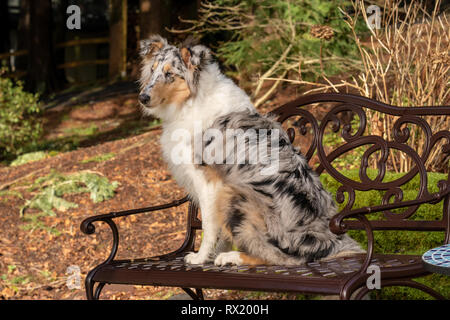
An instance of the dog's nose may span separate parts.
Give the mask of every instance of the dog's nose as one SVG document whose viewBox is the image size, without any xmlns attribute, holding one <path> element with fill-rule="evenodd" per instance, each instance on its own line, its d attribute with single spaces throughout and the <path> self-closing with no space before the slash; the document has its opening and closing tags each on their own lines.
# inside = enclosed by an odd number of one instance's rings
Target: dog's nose
<svg viewBox="0 0 450 320">
<path fill-rule="evenodd" d="M 139 101 L 143 104 L 145 105 L 146 104 L 150 101 L 150 96 L 146 94 L 140 94 L 139 97 Z"/>
</svg>

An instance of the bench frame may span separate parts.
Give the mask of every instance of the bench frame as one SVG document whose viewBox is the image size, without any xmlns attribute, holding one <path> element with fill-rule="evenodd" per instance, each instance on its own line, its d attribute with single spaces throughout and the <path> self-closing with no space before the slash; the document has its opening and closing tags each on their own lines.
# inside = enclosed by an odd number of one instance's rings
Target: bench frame
<svg viewBox="0 0 450 320">
<path fill-rule="evenodd" d="M 111 283 L 174 286 L 180 283 L 186 283 L 181 288 L 196 300 L 203 300 L 202 287 L 267 291 L 294 291 L 300 293 L 338 294 L 341 299 L 361 299 L 370 291 L 365 284 L 369 275 L 367 269 L 375 257 L 373 230 L 445 231 L 445 243 L 450 243 L 450 176 L 438 183 L 439 191 L 432 194 L 428 193 L 425 163 L 432 149 L 440 140 L 446 140 L 442 147 L 442 153 L 450 153 L 450 130 L 444 130 L 433 133 L 429 125 L 422 116 L 450 116 L 450 106 L 424 107 L 396 107 L 363 97 L 349 94 L 325 93 L 303 96 L 276 109 L 272 113 L 278 116 L 278 121 L 282 123 L 290 117 L 300 117 L 295 126 L 286 130 L 292 142 L 295 138 L 296 130 L 302 135 L 308 134 L 307 126 L 312 127 L 313 137 L 311 145 L 305 156 L 309 161 L 316 151 L 320 164 L 315 171 L 320 175 L 324 170 L 343 185 L 337 191 L 336 200 L 340 203 L 344 203 L 346 193 L 348 197 L 345 207 L 330 220 L 330 231 L 340 235 L 350 230 L 365 230 L 368 246 L 360 269 L 346 277 L 338 284 L 322 279 L 311 280 L 301 284 L 293 284 L 280 278 L 275 283 L 273 277 L 263 286 L 265 276 L 251 277 L 227 278 L 226 286 L 217 274 L 211 276 L 206 273 L 186 281 L 167 276 L 163 273 L 157 274 L 160 279 L 153 279 L 151 284 L 139 276 L 139 272 L 132 272 L 120 277 L 111 269 L 118 263 L 127 263 L 154 260 L 169 260 L 194 250 L 196 230 L 201 230 L 201 221 L 198 217 L 198 207 L 186 197 L 163 205 L 111 213 L 87 218 L 81 224 L 82 232 L 89 235 L 95 233 L 94 222 L 104 221 L 110 228 L 113 236 L 111 252 L 108 258 L 89 272 L 85 280 L 87 299 L 98 299 L 104 286 Z M 119 244 L 119 231 L 113 219 L 132 215 L 157 211 L 179 206 L 189 203 L 185 240 L 181 247 L 171 253 L 146 259 L 115 260 Z M 408 265 L 381 267 L 381 286 L 407 286 L 421 290 L 438 299 L 445 299 L 441 294 L 411 279 L 429 274 L 419 260 Z M 362 156 L 360 175 L 361 182 L 348 179 L 337 171 L 331 164 L 334 159 L 355 148 L 368 144 L 373 145 Z M 394 124 L 392 141 L 387 141 L 378 136 L 363 136 L 367 122 L 365 109 L 376 111 L 398 117 Z M 412 158 L 416 165 L 407 173 L 398 180 L 383 183 L 389 149 L 400 150 Z M 355 190 L 363 191 L 372 189 L 387 190 L 382 205 L 353 209 L 355 198 Z M 442 219 L 438 221 L 412 221 L 407 219 L 415 213 L 419 205 L 427 203 L 435 204 L 443 200 L 443 212 Z M 406 144 L 410 134 L 404 124 L 413 124 L 419 126 L 427 137 L 424 152 L 420 155 Z M 341 128 L 341 134 L 346 143 L 326 155 L 322 143 L 325 129 L 330 123 L 333 131 L 338 132 Z M 299 107 L 324 102 L 341 103 L 330 110 L 320 122 L 308 111 Z M 417 175 L 421 178 L 418 196 L 415 200 L 402 201 L 403 197 L 400 187 Z M 378 163 L 378 176 L 373 180 L 367 177 L 368 158 L 376 151 L 380 151 L 381 159 Z M 351 126 L 343 122 L 337 115 L 350 112 L 358 115 L 360 121 L 359 128 L 355 134 L 351 135 Z M 383 212 L 386 220 L 370 220 L 365 216 L 375 212 Z M 399 208 L 408 208 L 404 213 L 394 214 L 391 210 Z M 386 257 L 398 257 L 402 255 L 382 255 Z M 348 217 L 357 219 L 349 222 Z"/>
</svg>

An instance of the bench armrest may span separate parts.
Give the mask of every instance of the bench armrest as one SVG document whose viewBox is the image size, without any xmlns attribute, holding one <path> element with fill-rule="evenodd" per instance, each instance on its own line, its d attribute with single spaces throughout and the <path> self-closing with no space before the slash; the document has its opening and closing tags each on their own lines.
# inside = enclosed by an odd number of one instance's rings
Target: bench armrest
<svg viewBox="0 0 450 320">
<path fill-rule="evenodd" d="M 343 220 L 349 218 L 355 218 L 359 216 L 364 215 L 390 210 L 414 206 L 423 204 L 428 203 L 437 203 L 443 199 L 450 194 L 450 187 L 449 187 L 436 193 L 430 194 L 426 196 L 419 199 L 399 202 L 395 203 L 381 205 L 369 207 L 365 207 L 353 210 L 347 211 L 343 211 L 335 215 L 330 221 L 330 229 L 333 233 L 338 234 L 342 234 L 347 232 L 347 226 Z"/>
<path fill-rule="evenodd" d="M 178 200 L 176 200 L 170 203 L 161 205 L 143 208 L 116 212 L 111 212 L 107 214 L 99 215 L 90 217 L 85 219 L 81 224 L 80 228 L 82 232 L 88 235 L 95 233 L 95 228 L 93 222 L 101 221 L 138 214 L 143 213 L 157 211 L 173 207 L 179 206 L 189 201 L 188 196 Z"/>
<path fill-rule="evenodd" d="M 87 218 L 81 223 L 80 227 L 81 231 L 85 234 L 90 235 L 95 233 L 95 227 L 93 223 L 100 221 L 107 223 L 111 229 L 113 236 L 113 242 L 111 251 L 109 257 L 101 264 L 106 264 L 112 262 L 117 252 L 118 247 L 119 243 L 119 234 L 117 226 L 113 220 L 113 219 L 137 214 L 142 213 L 157 211 L 170 208 L 179 206 L 189 201 L 188 195 L 180 200 L 176 200 L 170 203 L 161 205 L 137 209 L 115 212 L 113 212 L 106 214 L 94 216 Z"/>
</svg>

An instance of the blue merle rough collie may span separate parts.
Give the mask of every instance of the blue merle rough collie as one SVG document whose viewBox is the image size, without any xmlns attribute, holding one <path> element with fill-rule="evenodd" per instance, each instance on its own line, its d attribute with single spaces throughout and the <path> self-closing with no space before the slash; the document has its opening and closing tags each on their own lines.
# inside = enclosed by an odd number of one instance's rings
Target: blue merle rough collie
<svg viewBox="0 0 450 320">
<path fill-rule="evenodd" d="M 139 99 L 143 112 L 163 119 L 161 141 L 163 156 L 176 181 L 187 190 L 190 196 L 200 207 L 204 234 L 199 251 L 190 253 L 184 258 L 187 263 L 198 264 L 214 261 L 215 265 L 236 264 L 273 264 L 296 265 L 346 254 L 363 252 L 358 244 L 346 235 L 335 235 L 329 229 L 329 220 L 337 211 L 331 196 L 322 186 L 318 177 L 308 165 L 306 160 L 290 142 L 288 136 L 273 118 L 260 115 L 253 106 L 247 94 L 221 72 L 209 49 L 201 45 L 185 44 L 180 48 L 170 44 L 161 36 L 153 36 L 141 43 L 142 71 L 140 82 L 141 88 Z M 248 154 L 263 145 L 269 149 L 270 157 L 276 154 L 276 168 L 273 161 L 241 162 L 234 158 L 239 152 Z M 217 137 L 227 137 L 228 132 L 234 132 L 233 139 L 245 141 L 245 147 L 234 153 L 235 148 L 225 148 L 223 139 Z M 248 130 L 261 131 L 267 133 L 267 138 L 248 139 Z M 193 142 L 199 134 L 204 137 L 211 131 L 215 134 L 201 139 L 200 155 Z M 204 161 L 204 154 L 215 154 L 218 161 Z M 180 153 L 189 156 L 183 158 L 180 162 Z M 232 244 L 240 251 L 231 251 Z M 222 150 L 220 155 L 212 151 Z"/>
</svg>

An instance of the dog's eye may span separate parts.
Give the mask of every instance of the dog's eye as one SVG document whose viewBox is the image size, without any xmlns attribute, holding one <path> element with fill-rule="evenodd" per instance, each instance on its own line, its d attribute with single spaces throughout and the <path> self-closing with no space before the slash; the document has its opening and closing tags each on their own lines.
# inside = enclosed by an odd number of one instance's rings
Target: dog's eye
<svg viewBox="0 0 450 320">
<path fill-rule="evenodd" d="M 165 73 L 166 81 L 170 83 L 174 82 L 174 77 L 173 73 L 169 72 L 167 72 Z"/>
</svg>

